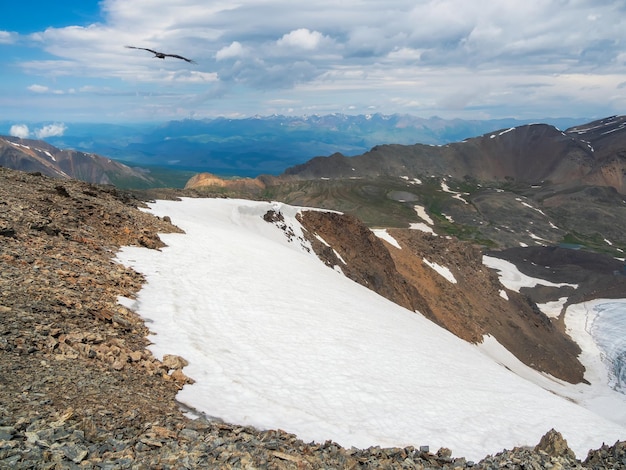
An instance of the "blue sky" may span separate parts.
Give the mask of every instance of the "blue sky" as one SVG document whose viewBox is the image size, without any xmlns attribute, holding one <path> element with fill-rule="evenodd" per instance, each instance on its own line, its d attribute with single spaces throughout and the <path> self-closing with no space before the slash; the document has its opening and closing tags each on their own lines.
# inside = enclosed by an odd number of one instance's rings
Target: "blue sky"
<svg viewBox="0 0 626 470">
<path fill-rule="evenodd" d="M 23 122 L 130 122 L 225 116 L 234 118 L 255 115 L 406 113 L 424 117 L 437 116 L 463 119 L 569 117 L 594 118 L 623 113 L 626 108 L 626 4 L 617 1 L 579 0 L 357 0 L 331 1 L 257 0 L 221 1 L 191 0 L 66 0 L 59 2 L 31 0 L 0 3 L 0 121 Z M 198 62 L 194 65 L 174 58 L 156 59 L 147 51 L 127 49 L 128 44 L 186 56 Z"/>
</svg>

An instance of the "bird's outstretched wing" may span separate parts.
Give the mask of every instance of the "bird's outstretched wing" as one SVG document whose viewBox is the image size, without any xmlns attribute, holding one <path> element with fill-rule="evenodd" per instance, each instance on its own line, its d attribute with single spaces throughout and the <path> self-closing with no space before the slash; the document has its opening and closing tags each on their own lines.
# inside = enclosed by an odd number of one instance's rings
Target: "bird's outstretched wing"
<svg viewBox="0 0 626 470">
<path fill-rule="evenodd" d="M 179 55 L 173 54 L 163 54 L 166 56 L 181 59 L 187 62 L 192 63 L 196 63 L 195 61 L 184 57 Z"/>
<path fill-rule="evenodd" d="M 147 48 L 132 46 L 128 45 L 124 47 L 135 49 L 143 50 L 148 51 L 152 53 L 158 58 L 164 59 L 166 57 L 171 57 L 181 59 L 187 62 L 195 64 L 196 63 L 195 61 L 179 55 L 175 54 L 170 54 L 157 51 Z"/>
<path fill-rule="evenodd" d="M 151 49 L 139 47 L 131 46 L 128 45 L 124 47 L 128 48 L 144 50 L 148 51 L 156 55 L 160 53 Z"/>
</svg>

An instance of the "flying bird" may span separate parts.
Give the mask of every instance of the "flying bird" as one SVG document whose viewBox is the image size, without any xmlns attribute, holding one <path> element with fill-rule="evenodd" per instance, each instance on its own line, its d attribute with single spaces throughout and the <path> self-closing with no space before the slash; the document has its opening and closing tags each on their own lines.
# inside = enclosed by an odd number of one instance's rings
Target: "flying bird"
<svg viewBox="0 0 626 470">
<path fill-rule="evenodd" d="M 153 53 L 155 58 L 164 59 L 166 58 L 164 57 L 171 57 L 181 59 L 187 62 L 195 64 L 196 63 L 195 61 L 176 54 L 170 54 L 157 51 L 147 48 L 138 47 L 132 46 L 126 46 L 124 47 L 135 49 L 145 50 L 150 52 Z"/>
</svg>

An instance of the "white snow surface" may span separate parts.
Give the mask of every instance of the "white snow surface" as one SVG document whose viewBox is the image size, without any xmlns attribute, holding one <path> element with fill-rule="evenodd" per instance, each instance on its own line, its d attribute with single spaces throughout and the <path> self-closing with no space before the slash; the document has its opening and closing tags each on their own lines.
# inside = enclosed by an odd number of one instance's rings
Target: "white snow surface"
<svg viewBox="0 0 626 470">
<path fill-rule="evenodd" d="M 609 381 L 609 385 L 613 388 L 624 393 L 626 392 L 626 299 L 601 299 L 580 304 L 578 308 L 585 314 L 585 333 L 592 338 L 599 352 L 599 357 L 607 366 Z M 626 407 L 622 407 L 622 418 L 626 423 Z"/>
<path fill-rule="evenodd" d="M 585 368 L 585 378 L 590 385 L 577 384 L 571 385 L 527 368 L 500 346 L 503 351 L 498 360 L 519 375 L 525 377 L 544 388 L 569 399 L 620 425 L 626 425 L 626 314 L 626 299 L 600 299 L 568 306 L 565 312 L 565 322 L 567 333 L 582 349 L 579 359 Z M 511 263 L 500 259 L 484 256 L 483 263 L 499 271 L 500 282 L 517 292 L 523 286 L 531 287 L 538 285 L 557 285 L 545 280 L 533 278 L 524 275 Z M 560 315 L 568 297 L 563 297 L 555 301 L 537 305 L 547 316 L 556 318 Z M 514 360 L 506 359 L 508 355 Z"/>
<path fill-rule="evenodd" d="M 519 292 L 521 287 L 533 287 L 537 285 L 541 285 L 557 287 L 570 286 L 575 288 L 579 287 L 575 284 L 561 283 L 555 283 L 542 279 L 534 278 L 521 273 L 513 263 L 502 259 L 489 256 L 483 256 L 483 264 L 498 271 L 500 276 L 500 282 L 506 287 L 512 290 Z"/>
<path fill-rule="evenodd" d="M 453 191 L 451 190 L 445 181 L 446 180 L 442 180 L 441 185 L 442 190 L 453 195 L 452 197 L 461 201 L 465 204 L 470 204 L 461 196 L 469 194 L 468 193 L 464 193 Z"/>
<path fill-rule="evenodd" d="M 178 354 L 190 362 L 183 372 L 197 381 L 179 391 L 179 402 L 207 416 L 218 417 L 231 423 L 293 432 L 305 441 L 325 442 L 328 438 L 346 447 L 426 445 L 451 448 L 454 455 L 476 460 L 514 446 L 533 445 L 552 427 L 561 432 L 580 459 L 590 450 L 626 437 L 626 425 L 613 422 L 578 404 L 550 392 L 504 367 L 503 363 L 427 320 L 421 314 L 408 311 L 323 265 L 298 237 L 302 234 L 295 218 L 298 209 L 283 204 L 226 199 L 186 199 L 151 203 L 149 211 L 158 216 L 168 215 L 186 234 L 160 234 L 167 246 L 159 251 L 127 246 L 118 253 L 118 261 L 144 274 L 146 282 L 132 306 L 149 323 L 151 350 L 159 359 L 165 354 Z M 263 220 L 262 215 L 269 209 L 280 210 L 297 237 L 290 242 L 280 228 Z M 491 356 L 503 356 L 493 347 Z M 554 387 L 563 386 L 551 379 Z"/>
<path fill-rule="evenodd" d="M 432 219 L 428 214 L 423 206 L 418 205 L 414 205 L 414 209 L 417 213 L 418 216 L 428 224 L 430 225 L 434 225 L 434 221 Z"/>
<path fill-rule="evenodd" d="M 537 304 L 540 310 L 546 315 L 551 318 L 558 318 L 560 315 L 564 306 L 568 299 L 567 297 L 562 297 L 557 300 L 548 302 L 541 304 Z"/>
<path fill-rule="evenodd" d="M 401 249 L 401 246 L 393 236 L 390 235 L 386 229 L 372 229 L 372 232 L 378 237 L 386 241 L 390 244 L 399 249 Z"/>
<path fill-rule="evenodd" d="M 433 262 L 428 261 L 425 257 L 422 261 L 451 283 L 456 284 L 457 281 L 453 274 L 448 267 L 443 266 Z"/>
<path fill-rule="evenodd" d="M 436 234 L 432 228 L 432 227 L 422 222 L 418 222 L 416 223 L 410 223 L 409 225 L 409 229 L 415 230 L 419 230 L 423 232 L 431 234 L 436 235 Z"/>
</svg>

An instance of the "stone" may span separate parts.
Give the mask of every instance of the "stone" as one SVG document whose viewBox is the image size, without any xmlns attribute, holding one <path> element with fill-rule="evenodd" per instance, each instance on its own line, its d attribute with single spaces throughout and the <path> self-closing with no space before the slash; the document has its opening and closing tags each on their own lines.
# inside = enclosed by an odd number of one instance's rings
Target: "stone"
<svg viewBox="0 0 626 470">
<path fill-rule="evenodd" d="M 194 380 L 186 376 L 180 369 L 175 369 L 170 376 L 176 383 L 181 384 L 188 384 L 186 383 L 193 384 Z"/>
<path fill-rule="evenodd" d="M 133 351 L 128 354 L 128 355 L 131 361 L 134 362 L 138 362 L 142 359 L 142 355 L 141 351 Z"/>
<path fill-rule="evenodd" d="M 70 460 L 77 464 L 83 461 L 87 456 L 89 452 L 87 448 L 82 445 L 66 445 L 61 448 L 64 455 Z"/>
<path fill-rule="evenodd" d="M 568 446 L 567 442 L 559 432 L 551 428 L 541 439 L 534 449 L 536 452 L 543 451 L 547 453 L 548 455 L 556 457 L 565 457 L 571 459 L 575 459 L 575 454 Z"/>
<path fill-rule="evenodd" d="M 188 365 L 188 361 L 179 356 L 175 355 L 165 354 L 163 358 L 162 362 L 165 367 L 170 370 L 175 369 L 173 370 L 181 369 Z"/>
<path fill-rule="evenodd" d="M 12 426 L 0 426 L 0 441 L 9 441 L 16 432 L 15 428 Z"/>
<path fill-rule="evenodd" d="M 152 426 L 150 430 L 156 437 L 161 438 L 172 438 L 177 436 L 177 432 L 175 431 L 162 426 Z"/>
<path fill-rule="evenodd" d="M 450 449 L 443 447 L 437 451 L 437 455 L 439 458 L 443 458 L 447 459 L 451 458 L 452 454 L 452 452 Z"/>
</svg>

